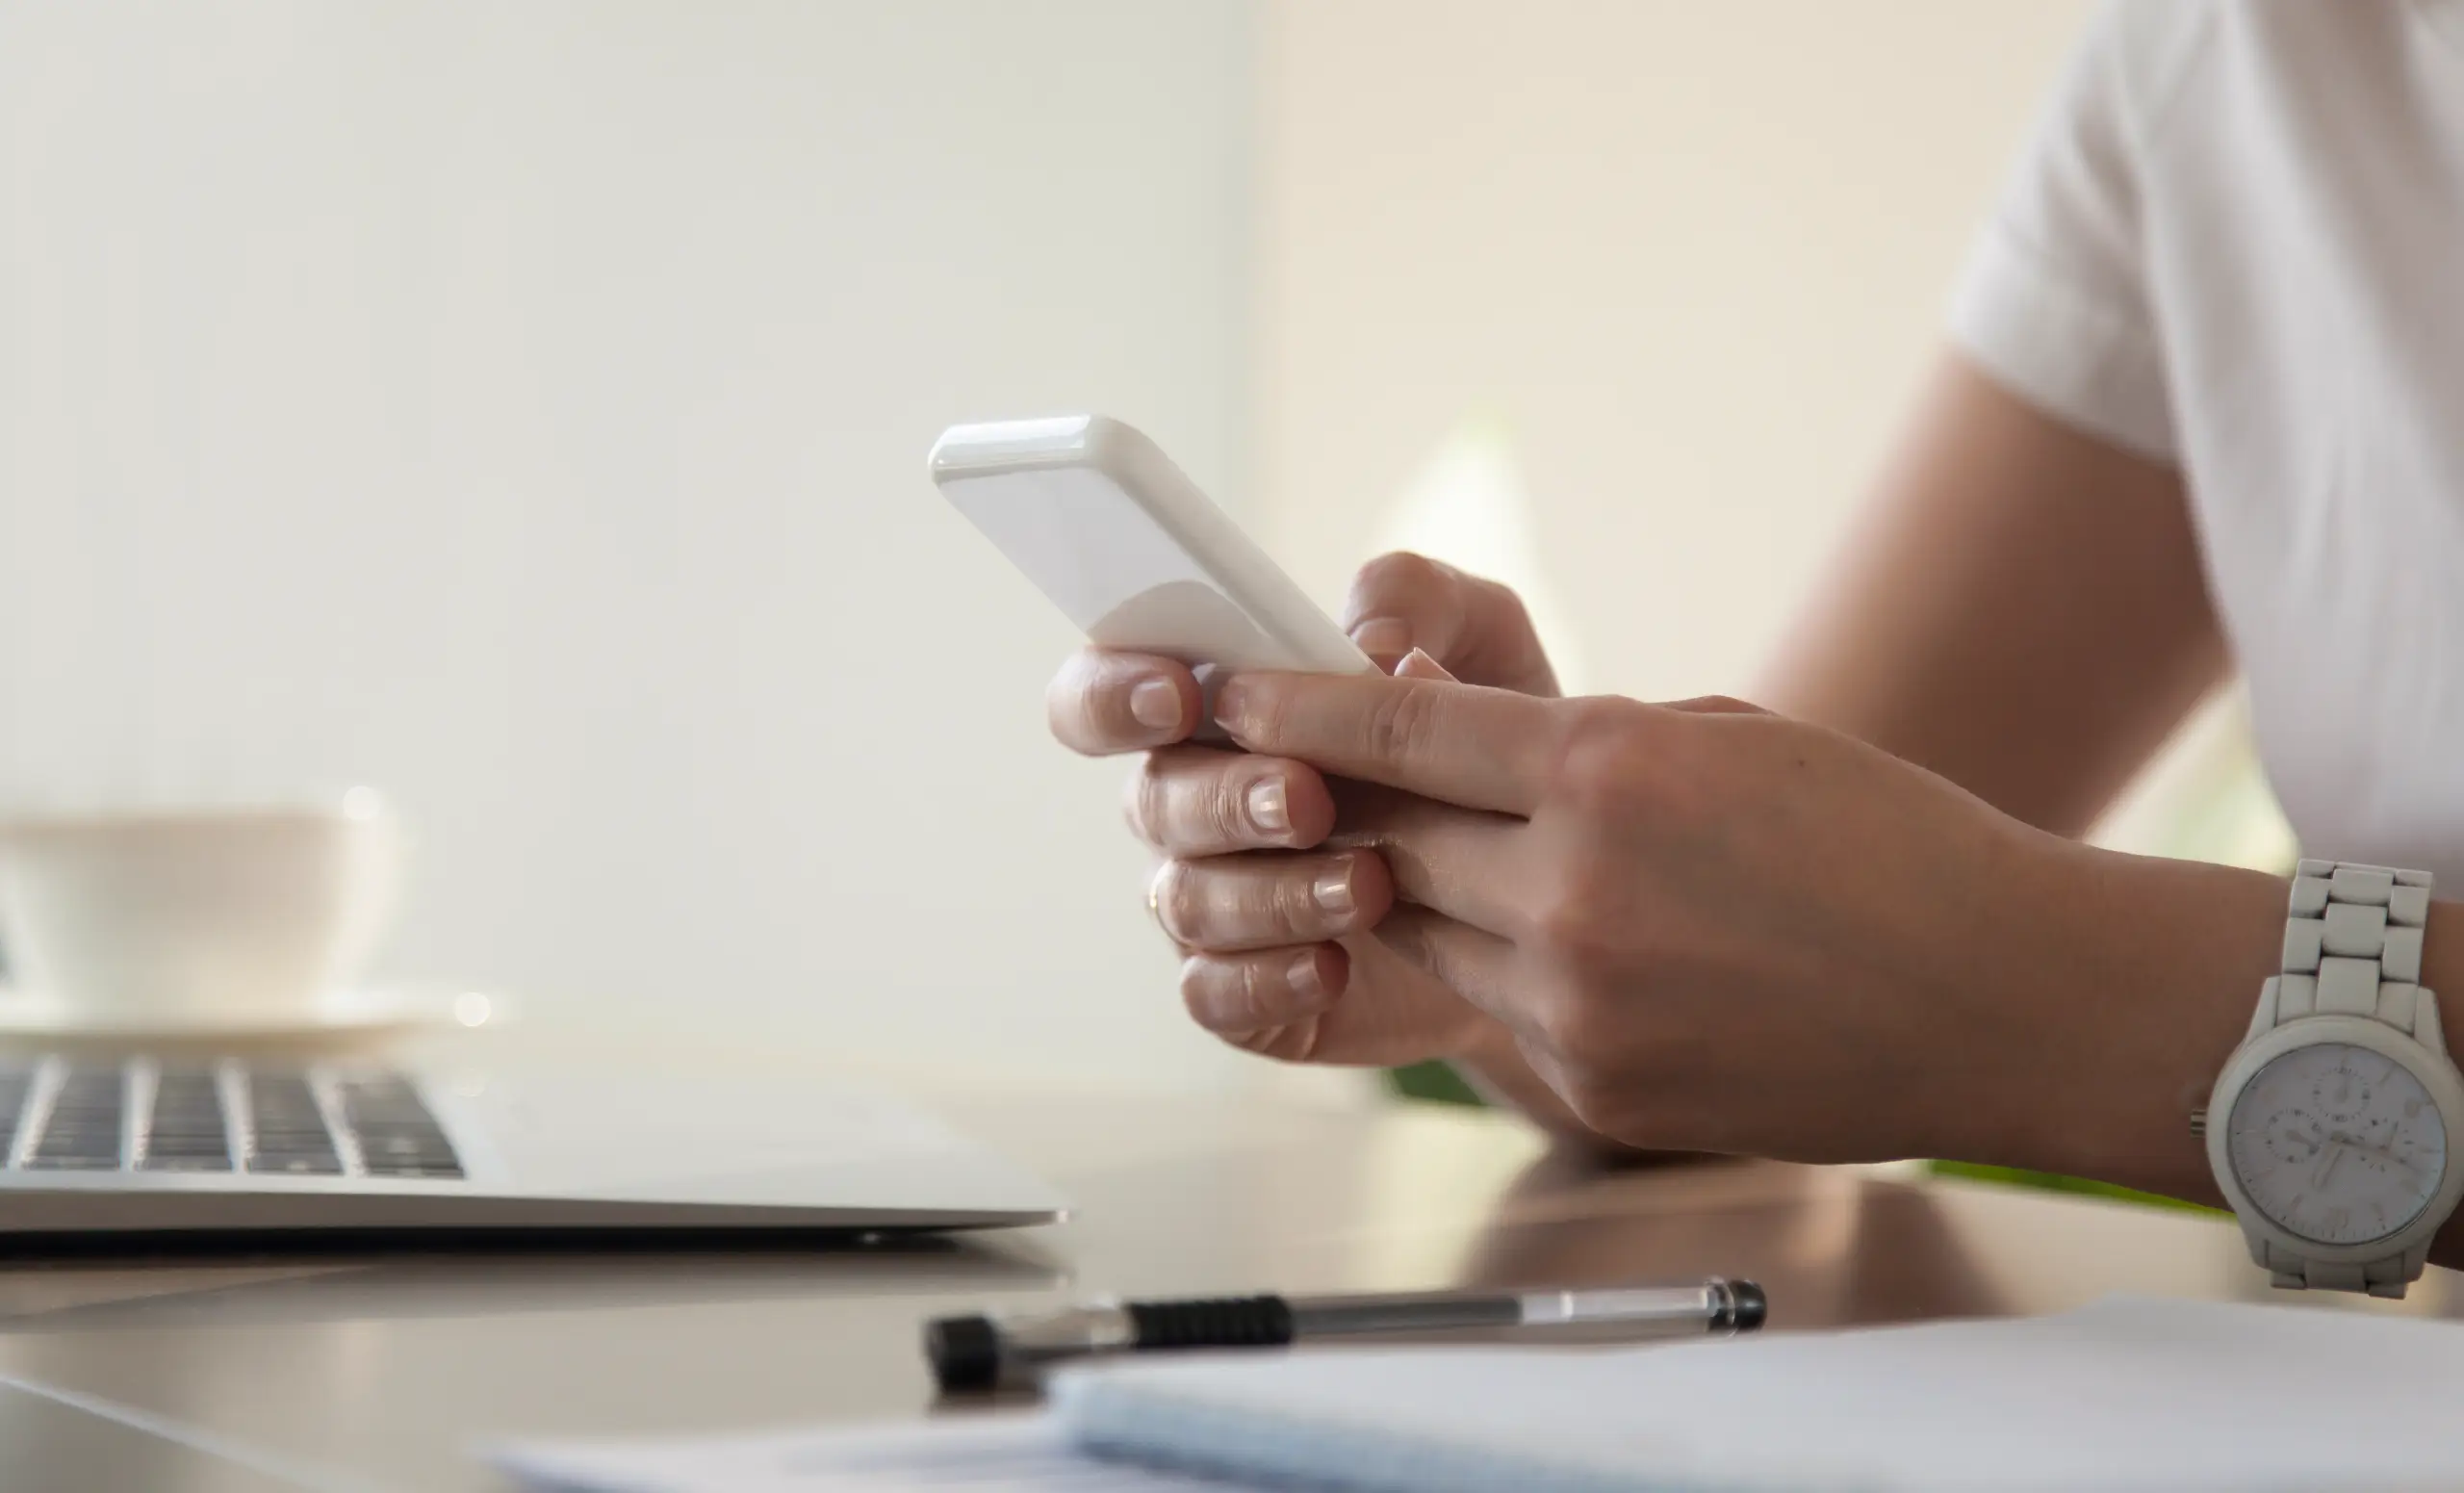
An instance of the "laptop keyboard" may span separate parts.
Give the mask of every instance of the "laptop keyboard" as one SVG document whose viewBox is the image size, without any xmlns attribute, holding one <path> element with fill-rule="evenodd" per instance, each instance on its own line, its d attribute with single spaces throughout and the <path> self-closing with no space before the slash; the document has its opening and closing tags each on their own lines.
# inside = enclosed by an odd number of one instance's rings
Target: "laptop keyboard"
<svg viewBox="0 0 2464 1493">
<path fill-rule="evenodd" d="M 459 1155 L 414 1083 L 397 1071 L 373 1068 L 305 1068 L 236 1061 L 180 1064 L 143 1058 L 102 1063 L 51 1058 L 28 1066 L 0 1067 L 0 1151 L 10 1171 L 131 1171 L 367 1177 L 450 1181 L 466 1176 Z"/>
</svg>

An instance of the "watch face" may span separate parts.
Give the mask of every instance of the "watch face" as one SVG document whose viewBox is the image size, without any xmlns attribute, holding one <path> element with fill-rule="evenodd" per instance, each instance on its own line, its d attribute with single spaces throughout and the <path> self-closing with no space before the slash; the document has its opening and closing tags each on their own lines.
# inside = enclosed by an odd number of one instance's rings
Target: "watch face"
<svg viewBox="0 0 2464 1493">
<path fill-rule="evenodd" d="M 2229 1120 L 2228 1151 L 2234 1172 L 2259 1211 L 2279 1226 L 2306 1240 L 2328 1245 L 2355 1245 L 2392 1234 L 2419 1217 L 2438 1193 L 2448 1161 L 2445 1120 L 2418 1077 L 2399 1062 L 2368 1048 L 2343 1043 L 2321 1043 L 2290 1050 L 2260 1068 L 2235 1098 Z"/>
</svg>

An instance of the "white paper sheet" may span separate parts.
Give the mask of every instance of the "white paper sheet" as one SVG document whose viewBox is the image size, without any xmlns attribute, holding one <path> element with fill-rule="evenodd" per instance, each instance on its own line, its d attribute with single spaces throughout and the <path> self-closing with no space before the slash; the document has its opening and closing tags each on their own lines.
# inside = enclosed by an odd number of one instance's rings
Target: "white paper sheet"
<svg viewBox="0 0 2464 1493">
<path fill-rule="evenodd" d="M 1519 1350 L 1328 1353 L 1271 1360 L 1219 1358 L 1079 1373 L 1056 1387 L 1056 1411 L 1072 1440 L 1114 1454 L 1185 1461 L 1269 1487 L 1302 1481 L 1364 1493 L 1633 1493 L 1672 1487 L 1740 1489 L 1847 1488 L 1924 1492 L 2464 1487 L 2464 1324 L 2402 1317 L 2331 1298 L 2269 1306 L 2116 1298 L 2063 1315 L 1597 1351 Z"/>
<path fill-rule="evenodd" d="M 1227 1485 L 1123 1463 L 1198 1465 L 1239 1486 L 1339 1489 L 1364 1493 L 1638 1493 L 1653 1489 L 2051 1490 L 2464 1488 L 2464 1325 L 2332 1307 L 2233 1305 L 2116 1299 L 2066 1315 L 1623 1350 L 1411 1349 L 1135 1360 L 1064 1376 L 1049 1415 L 951 1420 L 898 1429 L 526 1450 L 499 1459 L 536 1487 L 608 1493 L 988 1493 L 992 1490 L 1219 1493 Z"/>
<path fill-rule="evenodd" d="M 891 1428 L 812 1429 L 779 1433 L 638 1442 L 542 1444 L 500 1451 L 489 1458 L 527 1487 L 553 1493 L 1224 1493 L 1225 1483 L 1091 1459 L 1069 1449 L 1051 1417 L 1031 1413 L 924 1422 Z"/>
</svg>

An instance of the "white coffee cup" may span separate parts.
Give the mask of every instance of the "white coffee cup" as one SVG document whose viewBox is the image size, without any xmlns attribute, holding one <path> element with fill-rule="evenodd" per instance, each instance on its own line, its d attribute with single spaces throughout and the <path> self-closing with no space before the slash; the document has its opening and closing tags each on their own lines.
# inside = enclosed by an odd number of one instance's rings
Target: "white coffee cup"
<svg viewBox="0 0 2464 1493">
<path fill-rule="evenodd" d="M 396 819 L 377 795 L 358 788 L 333 802 L 267 807 L 105 811 L 0 818 L 0 950 L 16 990 L 66 1011 L 113 1020 L 288 1017 L 307 1015 L 363 970 L 391 921 L 400 878 L 402 838 Z"/>
</svg>

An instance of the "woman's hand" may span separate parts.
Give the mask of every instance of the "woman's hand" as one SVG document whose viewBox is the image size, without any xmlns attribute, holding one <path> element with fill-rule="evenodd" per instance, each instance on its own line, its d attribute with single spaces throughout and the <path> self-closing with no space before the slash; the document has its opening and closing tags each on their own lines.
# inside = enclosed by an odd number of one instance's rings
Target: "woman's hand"
<svg viewBox="0 0 2464 1493">
<path fill-rule="evenodd" d="M 1337 843 L 1379 850 L 1398 905 L 1375 925 L 1379 941 L 1494 1018 L 1582 1122 L 1627 1145 L 1837 1160 L 1943 1154 L 2034 1165 L 2078 1161 L 2089 1150 L 2053 1132 L 2077 1116 L 2068 1086 L 2091 1083 L 2135 1124 L 2112 1143 L 2195 1157 L 2175 1088 L 2214 1076 L 2264 971 L 2275 883 L 2203 866 L 2185 871 L 2089 849 L 2023 826 L 1942 779 L 1844 736 L 1720 699 L 1660 708 L 1618 699 L 1550 701 L 1437 680 L 1251 674 L 1226 682 L 1216 714 L 1233 739 L 1257 754 L 1387 789 L 1348 808 Z"/>
<path fill-rule="evenodd" d="M 1051 729 L 1064 743 L 1088 754 L 1146 753 L 1129 786 L 1130 826 L 1165 858 L 1151 888 L 1155 916 L 1188 956 L 1181 978 L 1186 1006 L 1200 1025 L 1237 1046 L 1291 1061 L 1390 1066 L 1436 1058 L 1453 1059 L 1552 1125 L 1572 1125 L 1521 1062 L 1504 1028 L 1423 969 L 1399 957 L 1370 934 L 1394 904 L 1394 884 L 1379 855 L 1352 843 L 1329 844 L 1357 785 L 1329 783 L 1315 767 L 1287 758 L 1186 744 L 1200 722 L 1199 686 L 1182 664 L 1149 656 L 1084 651 L 1066 664 L 1047 694 Z M 1346 626 L 1363 649 L 1389 670 L 1416 648 L 1465 679 L 1526 694 L 1554 696 L 1557 684 L 1521 604 L 1506 588 L 1412 554 L 1388 554 L 1362 568 L 1344 613 Z"/>
</svg>

